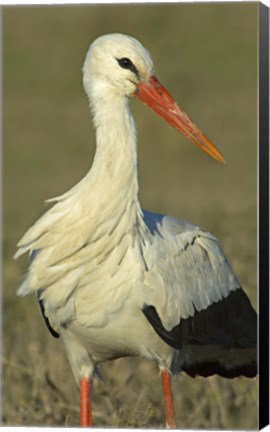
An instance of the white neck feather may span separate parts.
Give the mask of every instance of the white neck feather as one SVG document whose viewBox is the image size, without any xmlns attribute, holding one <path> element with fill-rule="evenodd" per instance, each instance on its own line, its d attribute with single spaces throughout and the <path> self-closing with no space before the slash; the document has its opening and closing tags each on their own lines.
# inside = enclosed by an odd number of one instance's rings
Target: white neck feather
<svg viewBox="0 0 270 432">
<path fill-rule="evenodd" d="M 120 230 L 127 232 L 134 232 L 134 228 L 143 229 L 144 225 L 142 221 L 142 213 L 138 198 L 136 130 L 133 118 L 129 108 L 129 102 L 127 98 L 112 94 L 107 95 L 103 98 L 100 91 L 96 98 L 92 93 L 90 106 L 93 116 L 93 120 L 96 131 L 96 152 L 92 167 L 83 181 L 83 188 L 89 199 L 89 204 L 94 210 L 95 215 L 99 215 L 99 222 L 106 222 L 107 228 L 109 220 L 114 225 L 121 220 L 121 226 Z"/>
<path fill-rule="evenodd" d="M 93 118 L 96 131 L 96 155 L 90 173 L 95 178 L 95 182 L 101 182 L 109 188 L 109 192 L 112 188 L 117 193 L 121 192 L 118 188 L 122 189 L 133 188 L 133 195 L 132 199 L 137 199 L 138 188 L 137 173 L 136 128 L 129 107 L 127 98 L 119 97 L 114 95 L 110 98 L 107 97 L 105 102 L 102 97 L 94 101 Z"/>
</svg>

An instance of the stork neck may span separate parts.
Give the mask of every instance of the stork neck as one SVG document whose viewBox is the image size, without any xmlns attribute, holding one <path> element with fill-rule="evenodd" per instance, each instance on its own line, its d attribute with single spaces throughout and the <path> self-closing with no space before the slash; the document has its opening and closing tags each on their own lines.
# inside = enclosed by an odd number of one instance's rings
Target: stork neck
<svg viewBox="0 0 270 432">
<path fill-rule="evenodd" d="M 89 173 L 91 186 L 87 188 L 90 194 L 91 207 L 105 219 L 107 220 L 106 229 L 108 229 L 108 225 L 111 221 L 114 235 L 110 234 L 110 244 L 119 242 L 123 238 L 123 233 L 139 234 L 136 238 L 136 241 L 140 241 L 140 232 L 145 229 L 143 221 L 142 212 L 138 198 L 136 131 L 134 121 L 129 108 L 128 98 L 119 99 L 113 97 L 111 101 L 100 98 L 94 106 L 93 114 L 96 131 L 96 144 L 97 148 L 93 164 Z"/>
<path fill-rule="evenodd" d="M 109 192 L 113 189 L 119 190 L 119 188 L 133 188 L 133 199 L 137 198 L 138 189 L 137 172 L 136 132 L 134 121 L 129 108 L 128 98 L 113 97 L 104 99 L 100 98 L 95 103 L 94 108 L 94 123 L 96 130 L 96 152 L 92 168 L 95 174 L 96 179 L 107 185 Z"/>
</svg>

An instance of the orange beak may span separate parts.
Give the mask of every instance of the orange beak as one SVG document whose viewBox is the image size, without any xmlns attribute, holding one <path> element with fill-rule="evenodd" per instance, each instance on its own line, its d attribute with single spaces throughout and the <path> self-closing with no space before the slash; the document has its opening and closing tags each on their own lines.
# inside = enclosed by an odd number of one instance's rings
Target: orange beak
<svg viewBox="0 0 270 432">
<path fill-rule="evenodd" d="M 165 88 L 161 85 L 155 76 L 151 76 L 149 81 L 144 83 L 139 83 L 137 86 L 137 91 L 133 94 L 135 96 L 146 104 L 151 108 L 159 115 L 165 119 L 168 123 L 185 136 L 195 145 L 209 155 L 221 163 L 225 163 L 224 158 L 214 145 L 200 130 L 186 113 L 177 105 L 175 101 Z"/>
</svg>

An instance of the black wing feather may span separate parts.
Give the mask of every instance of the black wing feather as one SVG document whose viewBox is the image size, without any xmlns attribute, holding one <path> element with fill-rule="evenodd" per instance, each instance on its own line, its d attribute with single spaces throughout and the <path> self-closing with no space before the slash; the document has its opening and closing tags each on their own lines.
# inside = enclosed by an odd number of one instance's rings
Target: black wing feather
<svg viewBox="0 0 270 432">
<path fill-rule="evenodd" d="M 186 345 L 193 346 L 218 346 L 224 351 L 229 351 L 233 349 L 244 350 L 254 350 L 254 361 L 247 360 L 248 364 L 244 363 L 233 368 L 226 368 L 226 365 L 222 365 L 222 361 L 207 361 L 196 359 L 195 364 L 183 364 L 182 369 L 192 376 L 199 375 L 208 376 L 216 373 L 229 378 L 236 376 L 243 375 L 251 377 L 257 374 L 256 348 L 257 346 L 257 316 L 248 298 L 242 289 L 239 288 L 220 301 L 211 305 L 206 309 L 199 312 L 195 311 L 194 316 L 181 320 L 179 324 L 169 331 L 165 329 L 157 312 L 153 305 L 147 305 L 143 308 L 143 312 L 149 322 L 160 337 L 169 345 L 178 350 L 182 350 Z"/>
<path fill-rule="evenodd" d="M 45 313 L 45 309 L 44 306 L 43 301 L 42 299 L 38 299 L 39 303 L 42 314 L 43 317 L 47 327 L 49 331 L 53 337 L 58 338 L 60 337 L 59 333 L 55 331 L 52 327 L 48 318 Z"/>
</svg>

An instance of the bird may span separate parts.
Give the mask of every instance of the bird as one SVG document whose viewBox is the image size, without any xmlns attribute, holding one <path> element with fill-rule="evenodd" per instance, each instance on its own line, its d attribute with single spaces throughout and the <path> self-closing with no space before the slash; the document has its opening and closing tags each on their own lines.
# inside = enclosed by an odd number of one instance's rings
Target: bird
<svg viewBox="0 0 270 432">
<path fill-rule="evenodd" d="M 226 162 L 220 152 L 187 115 L 156 77 L 152 58 L 148 50 L 134 37 L 117 33 L 101 35 L 90 44 L 83 66 L 83 84 L 88 100 L 96 137 L 96 151 L 90 170 L 75 186 L 61 195 L 47 201 L 53 204 L 27 231 L 19 242 L 15 259 L 27 252 L 30 258 L 29 269 L 18 291 L 19 297 L 35 293 L 47 327 L 53 336 L 62 339 L 80 394 L 80 426 L 93 426 L 91 397 L 92 381 L 100 375 L 99 364 L 122 357 L 137 356 L 154 361 L 159 366 L 164 396 L 166 428 L 177 428 L 170 382 L 172 374 L 185 373 L 191 377 L 219 375 L 226 378 L 242 376 L 255 377 L 257 373 L 257 314 L 236 276 L 216 237 L 206 230 L 187 221 L 142 209 L 138 197 L 137 146 L 136 125 L 129 105 L 132 97 L 142 101 L 196 146 L 218 162 Z"/>
</svg>

